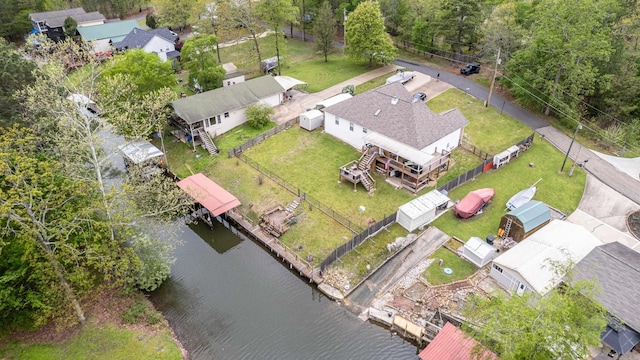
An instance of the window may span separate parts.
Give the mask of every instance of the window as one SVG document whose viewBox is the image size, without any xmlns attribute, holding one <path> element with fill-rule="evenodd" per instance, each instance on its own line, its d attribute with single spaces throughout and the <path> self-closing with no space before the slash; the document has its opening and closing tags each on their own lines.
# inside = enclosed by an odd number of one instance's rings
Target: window
<svg viewBox="0 0 640 360">
<path fill-rule="evenodd" d="M 501 273 L 503 272 L 503 269 L 502 268 L 495 264 L 493 264 L 493 266 L 495 269 Z"/>
<path fill-rule="evenodd" d="M 217 124 L 220 124 L 221 122 L 221 116 L 219 115 L 216 116 L 217 120 Z"/>
<path fill-rule="evenodd" d="M 338 116 L 335 116 L 335 123 L 336 125 L 340 125 L 339 118 Z"/>
<path fill-rule="evenodd" d="M 206 118 L 205 117 L 204 122 L 205 127 L 210 127 L 211 125 L 210 118 Z"/>
<path fill-rule="evenodd" d="M 227 111 L 225 114 L 224 112 L 224 117 L 227 118 L 229 117 L 229 113 Z"/>
<path fill-rule="evenodd" d="M 367 133 L 368 130 L 365 128 L 361 129 L 363 130 L 363 133 Z"/>
<path fill-rule="evenodd" d="M 227 86 L 230 86 L 231 84 L 231 82 L 229 81 L 227 81 Z"/>
<path fill-rule="evenodd" d="M 350 124 L 349 128 L 351 132 L 352 131 L 354 130 L 354 125 L 351 121 L 350 123 Z"/>
</svg>

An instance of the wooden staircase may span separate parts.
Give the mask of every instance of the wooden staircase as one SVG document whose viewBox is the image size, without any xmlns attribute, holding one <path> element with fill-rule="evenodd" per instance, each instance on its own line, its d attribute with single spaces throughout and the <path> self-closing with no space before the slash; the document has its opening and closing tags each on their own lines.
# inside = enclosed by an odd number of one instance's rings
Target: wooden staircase
<svg viewBox="0 0 640 360">
<path fill-rule="evenodd" d="M 208 134 L 203 128 L 199 128 L 197 131 L 198 136 L 201 138 L 203 147 L 211 154 L 209 155 L 215 155 L 219 152 L 217 148 Z"/>
<path fill-rule="evenodd" d="M 373 180 L 370 176 L 368 172 L 366 172 L 361 178 L 361 182 L 368 192 L 369 193 L 373 193 L 371 192 L 375 191 L 375 184 Z"/>
<path fill-rule="evenodd" d="M 363 153 L 359 161 L 358 162 L 358 169 L 363 171 L 368 172 L 371 167 L 371 166 L 375 159 L 375 155 L 372 155 L 365 152 L 366 153 Z"/>
<path fill-rule="evenodd" d="M 297 199 L 293 201 L 286 207 L 285 211 L 292 214 L 293 213 L 295 212 L 300 203 L 300 199 Z"/>
</svg>

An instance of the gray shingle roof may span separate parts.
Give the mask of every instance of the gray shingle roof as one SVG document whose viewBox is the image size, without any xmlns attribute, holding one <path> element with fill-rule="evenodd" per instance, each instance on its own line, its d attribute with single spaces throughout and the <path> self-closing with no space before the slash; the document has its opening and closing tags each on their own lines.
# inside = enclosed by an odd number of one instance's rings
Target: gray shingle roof
<svg viewBox="0 0 640 360">
<path fill-rule="evenodd" d="M 172 105 L 177 116 L 183 119 L 190 124 L 227 112 L 243 108 L 257 102 L 261 99 L 285 91 L 271 75 L 266 75 L 261 77 L 252 79 L 245 82 L 239 83 L 229 86 L 216 89 L 173 101 Z"/>
<path fill-rule="evenodd" d="M 45 22 L 47 26 L 52 27 L 50 28 L 62 27 L 67 17 L 70 16 L 80 25 L 86 22 L 102 21 L 107 20 L 105 16 L 98 12 L 89 12 L 91 13 L 86 13 L 71 15 L 57 17 L 47 18 Z"/>
<path fill-rule="evenodd" d="M 166 40 L 171 43 L 174 43 L 174 36 L 167 27 L 146 31 L 141 29 L 135 28 L 129 32 L 123 40 L 113 45 L 117 50 L 128 48 L 128 49 L 143 48 L 154 36 L 158 36 Z"/>
<path fill-rule="evenodd" d="M 44 21 L 48 19 L 56 18 L 57 17 L 61 17 L 65 18 L 72 15 L 84 14 L 85 10 L 81 7 L 76 8 L 51 11 L 34 13 L 29 13 L 29 18 L 33 21 Z"/>
<path fill-rule="evenodd" d="M 453 109 L 437 114 L 433 112 L 421 102 L 413 102 L 412 96 L 401 83 L 398 82 L 382 86 L 326 108 L 325 112 L 335 115 L 417 149 L 422 149 L 468 124 L 467 120 L 458 109 Z M 380 109 L 379 115 L 373 115 Z"/>
<path fill-rule="evenodd" d="M 638 305 L 640 298 L 640 253 L 634 251 L 618 242 L 613 242 L 595 248 L 574 267 L 574 281 L 581 280 L 596 280 L 602 291 L 595 298 L 613 315 L 619 318 L 629 327 L 640 332 L 640 313 Z"/>
</svg>

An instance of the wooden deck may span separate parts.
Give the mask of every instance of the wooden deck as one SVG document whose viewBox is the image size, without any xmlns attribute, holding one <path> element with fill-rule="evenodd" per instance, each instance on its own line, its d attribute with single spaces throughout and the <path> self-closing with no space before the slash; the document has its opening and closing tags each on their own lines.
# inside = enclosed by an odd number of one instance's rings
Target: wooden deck
<svg viewBox="0 0 640 360">
<path fill-rule="evenodd" d="M 260 226 L 254 226 L 240 215 L 233 211 L 229 211 L 225 214 L 240 227 L 244 229 L 249 236 L 254 240 L 259 242 L 273 253 L 283 262 L 288 264 L 289 269 L 298 271 L 299 275 L 306 278 L 311 282 L 318 284 L 322 283 L 323 279 L 320 275 L 320 268 L 314 269 L 311 264 L 281 243 L 278 239 L 264 232 Z"/>
</svg>

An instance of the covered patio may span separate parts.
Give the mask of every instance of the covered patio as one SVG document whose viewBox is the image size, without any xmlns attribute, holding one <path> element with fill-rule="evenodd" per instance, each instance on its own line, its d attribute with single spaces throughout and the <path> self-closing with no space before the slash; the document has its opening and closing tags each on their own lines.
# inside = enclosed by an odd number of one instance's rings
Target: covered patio
<svg viewBox="0 0 640 360">
<path fill-rule="evenodd" d="M 416 193 L 427 187 L 434 185 L 437 179 L 447 171 L 449 166 L 450 161 L 449 152 L 444 150 L 440 153 L 428 154 L 404 144 L 377 133 L 371 133 L 363 138 L 367 144 L 362 153 L 370 154 L 375 156 L 375 160 L 372 165 L 373 169 L 382 175 L 395 185 Z"/>
</svg>

